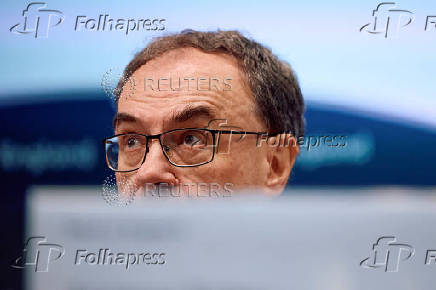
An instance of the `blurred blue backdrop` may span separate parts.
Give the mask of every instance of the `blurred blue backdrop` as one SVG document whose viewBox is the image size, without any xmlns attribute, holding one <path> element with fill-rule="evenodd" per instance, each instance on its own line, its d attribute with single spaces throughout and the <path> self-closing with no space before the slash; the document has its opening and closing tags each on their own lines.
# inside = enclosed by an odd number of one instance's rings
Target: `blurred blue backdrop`
<svg viewBox="0 0 436 290">
<path fill-rule="evenodd" d="M 436 18 L 426 17 L 436 14 L 436 1 L 397 1 L 397 9 L 409 10 L 413 21 L 405 27 L 402 18 L 391 28 L 389 36 L 371 33 L 361 27 L 374 21 L 373 12 L 379 3 L 375 1 L 237 1 L 221 1 L 217 2 L 191 1 L 176 2 L 164 1 L 46 1 L 46 8 L 60 11 L 64 22 L 50 28 L 47 38 L 10 32 L 15 24 L 23 24 L 23 10 L 32 2 L 4 0 L 1 3 L 0 32 L 2 44 L 0 48 L 0 119 L 3 134 L 0 138 L 0 180 L 2 184 L 2 219 L 11 238 L 1 254 L 2 266 L 7 265 L 8 252 L 19 252 L 22 232 L 24 195 L 29 186 L 37 184 L 78 185 L 100 185 L 109 173 L 105 166 L 101 139 L 112 133 L 111 124 L 113 109 L 110 98 L 102 92 L 100 86 L 104 73 L 113 68 L 123 68 L 138 50 L 143 48 L 152 37 L 189 28 L 199 30 L 236 29 L 271 48 L 274 53 L 291 64 L 298 76 L 307 105 L 307 135 L 347 135 L 347 146 L 339 149 L 324 146 L 308 151 L 303 149 L 289 183 L 295 186 L 346 186 L 351 188 L 366 186 L 400 186 L 427 187 L 436 185 L 436 102 L 435 93 L 436 59 L 434 52 L 436 45 Z M 115 19 L 165 19 L 165 31 L 133 31 L 126 35 L 125 31 L 74 31 L 77 15 L 95 19 L 106 14 Z M 391 12 L 387 10 L 378 12 L 385 16 Z"/>
</svg>

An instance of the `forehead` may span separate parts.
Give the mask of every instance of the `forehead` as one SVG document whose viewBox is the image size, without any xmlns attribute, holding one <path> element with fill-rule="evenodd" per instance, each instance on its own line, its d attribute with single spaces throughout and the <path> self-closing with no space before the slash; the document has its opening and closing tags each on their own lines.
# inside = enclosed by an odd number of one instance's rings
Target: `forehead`
<svg viewBox="0 0 436 290">
<path fill-rule="evenodd" d="M 158 57 L 149 61 L 134 72 L 133 76 L 136 86 L 133 92 L 127 89 L 127 84 L 123 89 L 118 105 L 118 112 L 128 113 L 145 122 L 157 121 L 165 119 L 174 111 L 179 111 L 186 106 L 207 106 L 221 115 L 215 117 L 225 118 L 229 121 L 242 117 L 250 118 L 254 111 L 254 99 L 246 81 L 246 77 L 242 72 L 236 59 L 230 55 L 219 53 L 206 53 L 196 48 L 180 48 L 169 51 Z"/>
<path fill-rule="evenodd" d="M 237 60 L 233 56 L 222 53 L 207 53 L 195 48 L 177 48 L 169 51 L 160 56 L 149 61 L 135 72 L 138 76 L 145 73 L 155 75 L 155 76 L 173 74 L 187 75 L 200 73 L 213 74 L 231 74 L 236 77 L 240 72 Z"/>
</svg>

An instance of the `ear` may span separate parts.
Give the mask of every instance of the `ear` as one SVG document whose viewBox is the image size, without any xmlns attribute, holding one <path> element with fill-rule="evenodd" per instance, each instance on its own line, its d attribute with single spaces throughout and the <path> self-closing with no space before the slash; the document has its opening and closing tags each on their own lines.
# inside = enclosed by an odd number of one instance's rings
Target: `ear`
<svg viewBox="0 0 436 290">
<path fill-rule="evenodd" d="M 295 138 L 289 134 L 281 134 L 276 137 L 279 141 L 274 144 L 276 146 L 270 146 L 268 149 L 268 161 L 270 166 L 268 174 L 265 185 L 268 191 L 272 194 L 277 195 L 281 194 L 287 183 L 291 172 L 295 162 L 296 158 L 299 153 L 299 148 Z"/>
</svg>

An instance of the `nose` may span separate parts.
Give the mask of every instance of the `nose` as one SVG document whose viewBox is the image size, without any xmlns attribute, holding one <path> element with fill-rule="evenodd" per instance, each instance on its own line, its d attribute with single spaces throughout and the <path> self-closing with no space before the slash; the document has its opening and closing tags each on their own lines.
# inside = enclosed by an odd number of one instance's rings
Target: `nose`
<svg viewBox="0 0 436 290">
<path fill-rule="evenodd" d="M 149 151 L 147 154 L 144 162 L 135 174 L 134 181 L 137 188 L 145 188 L 147 184 L 153 184 L 166 183 L 172 185 L 177 185 L 177 180 L 172 170 L 174 170 L 171 165 L 163 154 L 161 146 L 158 140 L 150 140 L 149 147 Z"/>
</svg>

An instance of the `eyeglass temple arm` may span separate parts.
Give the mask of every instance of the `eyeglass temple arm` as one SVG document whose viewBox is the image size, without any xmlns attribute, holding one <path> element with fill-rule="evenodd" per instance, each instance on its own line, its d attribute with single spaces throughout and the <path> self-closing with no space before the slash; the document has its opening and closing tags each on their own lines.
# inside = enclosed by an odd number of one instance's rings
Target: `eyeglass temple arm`
<svg viewBox="0 0 436 290">
<path fill-rule="evenodd" d="M 210 130 L 216 133 L 227 134 L 245 134 L 258 135 L 275 136 L 280 134 L 282 133 L 277 133 L 259 132 L 242 131 L 224 130 Z"/>
</svg>

